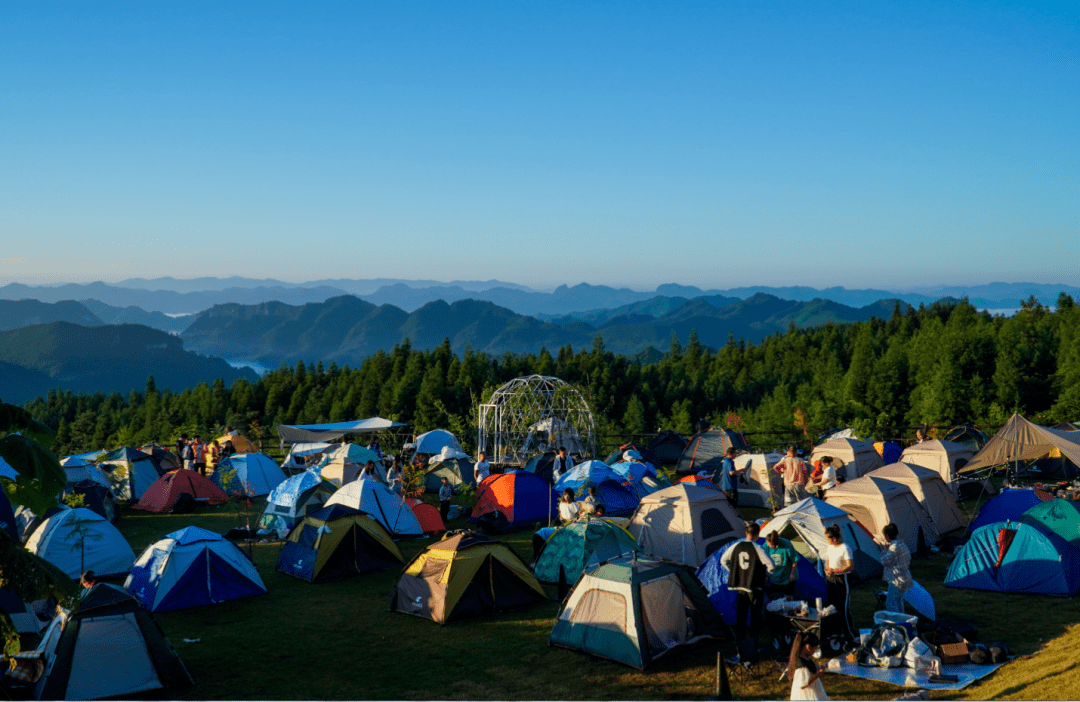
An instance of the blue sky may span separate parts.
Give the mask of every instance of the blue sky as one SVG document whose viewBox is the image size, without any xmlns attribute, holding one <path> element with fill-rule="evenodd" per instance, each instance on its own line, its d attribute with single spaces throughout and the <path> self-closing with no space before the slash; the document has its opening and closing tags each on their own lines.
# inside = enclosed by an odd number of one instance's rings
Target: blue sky
<svg viewBox="0 0 1080 702">
<path fill-rule="evenodd" d="M 228 275 L 303 280 L 334 277 L 500 279 L 541 287 L 585 281 L 646 289 L 668 281 L 716 288 L 758 284 L 899 288 L 998 281 L 1080 283 L 1080 64 L 1080 12 L 1075 4 L 903 2 L 801 3 L 515 2 L 261 2 L 9 3 L 0 17 L 0 282 L 114 280 L 129 277 Z"/>
</svg>

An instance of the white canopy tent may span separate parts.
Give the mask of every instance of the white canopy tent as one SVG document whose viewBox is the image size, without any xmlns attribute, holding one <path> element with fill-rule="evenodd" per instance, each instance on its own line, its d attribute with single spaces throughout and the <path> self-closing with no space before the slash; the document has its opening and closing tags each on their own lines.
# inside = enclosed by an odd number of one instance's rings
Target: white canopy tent
<svg viewBox="0 0 1080 702">
<path fill-rule="evenodd" d="M 276 425 L 277 432 L 282 443 L 319 442 L 325 442 L 332 441 L 347 435 L 370 433 L 390 430 L 407 426 L 406 424 L 379 417 L 374 417 L 367 419 L 345 422 L 307 425 Z"/>
</svg>

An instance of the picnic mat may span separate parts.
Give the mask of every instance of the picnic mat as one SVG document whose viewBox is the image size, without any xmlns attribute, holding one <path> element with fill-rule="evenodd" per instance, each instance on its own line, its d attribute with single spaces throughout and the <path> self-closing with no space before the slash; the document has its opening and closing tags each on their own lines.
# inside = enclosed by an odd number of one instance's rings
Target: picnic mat
<svg viewBox="0 0 1080 702">
<path fill-rule="evenodd" d="M 840 669 L 827 669 L 827 673 L 835 673 L 890 683 L 901 687 L 934 690 L 959 690 L 973 682 L 990 674 L 1003 664 L 980 665 L 974 664 L 964 664 L 942 665 L 942 673 L 959 676 L 958 683 L 930 683 L 926 677 L 916 676 L 915 670 L 907 667 L 889 668 L 860 666 L 842 659 Z"/>
</svg>

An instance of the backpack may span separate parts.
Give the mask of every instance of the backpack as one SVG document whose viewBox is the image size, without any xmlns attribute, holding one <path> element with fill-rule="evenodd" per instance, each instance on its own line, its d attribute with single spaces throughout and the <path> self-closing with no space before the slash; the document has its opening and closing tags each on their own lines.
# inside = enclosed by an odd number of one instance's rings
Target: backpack
<svg viewBox="0 0 1080 702">
<path fill-rule="evenodd" d="M 867 642 L 857 650 L 856 659 L 859 665 L 890 668 L 903 666 L 905 652 L 909 643 L 908 631 L 902 626 L 887 624 L 882 624 L 873 630 Z"/>
</svg>

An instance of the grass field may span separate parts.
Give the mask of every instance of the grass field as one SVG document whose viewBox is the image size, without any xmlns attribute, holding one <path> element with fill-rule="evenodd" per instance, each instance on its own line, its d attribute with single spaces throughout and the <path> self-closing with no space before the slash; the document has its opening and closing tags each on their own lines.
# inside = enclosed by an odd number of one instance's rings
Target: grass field
<svg viewBox="0 0 1080 702">
<path fill-rule="evenodd" d="M 180 696 L 186 699 L 642 699 L 706 698 L 713 694 L 716 652 L 733 653 L 729 645 L 707 644 L 679 652 L 642 671 L 594 657 L 545 645 L 559 606 L 554 601 L 490 618 L 466 620 L 441 627 L 427 620 L 388 611 L 389 594 L 399 570 L 313 585 L 274 571 L 280 545 L 258 543 L 252 547 L 254 560 L 269 590 L 268 595 L 219 605 L 156 615 L 198 685 Z M 1052 642 L 1045 652 L 1010 663 L 978 686 L 939 699 L 1064 699 L 1080 693 L 1080 676 L 1075 652 L 1080 641 L 1080 601 L 1068 599 L 1003 595 L 942 588 L 949 557 L 943 554 L 914 561 L 913 574 L 935 597 L 938 609 L 977 625 L 982 641 L 1006 640 L 1016 654 L 1030 655 Z M 221 533 L 238 524 L 236 514 L 223 509 L 186 515 L 156 515 L 126 510 L 118 525 L 137 553 L 168 532 L 193 524 Z M 889 699 L 903 692 L 898 687 L 830 674 L 824 684 L 832 699 Z M 790 687 L 775 674 L 753 681 L 732 681 L 733 694 L 744 699 L 786 699 Z M 868 626 L 874 609 L 873 584 L 863 584 L 852 595 L 857 625 Z M 531 531 L 520 531 L 501 538 L 531 563 Z M 407 560 L 431 542 L 431 538 L 399 543 Z M 449 528 L 465 527 L 463 519 Z"/>
</svg>

